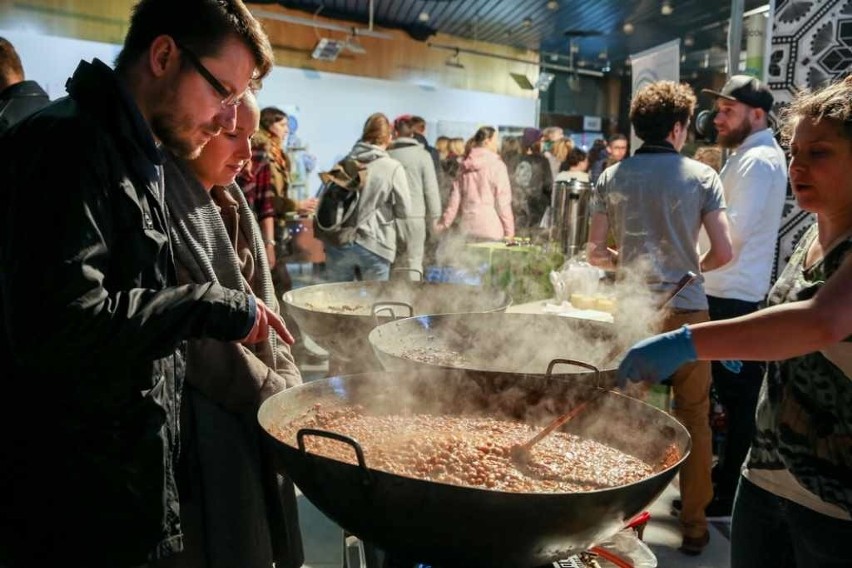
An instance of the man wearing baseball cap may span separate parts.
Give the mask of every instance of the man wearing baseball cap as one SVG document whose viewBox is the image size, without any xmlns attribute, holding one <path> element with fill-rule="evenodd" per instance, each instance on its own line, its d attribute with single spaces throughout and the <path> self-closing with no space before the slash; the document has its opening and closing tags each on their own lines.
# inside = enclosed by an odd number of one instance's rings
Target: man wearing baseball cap
<svg viewBox="0 0 852 568">
<path fill-rule="evenodd" d="M 733 260 L 725 266 L 704 275 L 711 320 L 717 320 L 738 317 L 758 310 L 768 291 L 777 239 L 787 187 L 787 172 L 785 156 L 768 125 L 768 115 L 773 105 L 773 97 L 768 88 L 756 78 L 745 75 L 734 75 L 719 91 L 703 90 L 716 99 L 714 124 L 718 133 L 717 144 L 732 151 L 720 174 L 722 181 L 733 243 Z M 722 454 L 714 472 L 715 496 L 706 511 L 709 518 L 729 516 L 740 470 L 754 432 L 755 409 L 764 372 L 764 364 L 745 361 L 739 374 L 734 374 L 717 361 L 712 364 L 713 384 L 727 413 L 727 437 Z"/>
</svg>

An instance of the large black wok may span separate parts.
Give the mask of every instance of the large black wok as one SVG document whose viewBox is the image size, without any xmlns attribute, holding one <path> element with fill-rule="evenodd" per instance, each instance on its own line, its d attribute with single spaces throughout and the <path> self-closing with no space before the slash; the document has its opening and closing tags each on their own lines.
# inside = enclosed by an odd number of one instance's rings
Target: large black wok
<svg viewBox="0 0 852 568">
<path fill-rule="evenodd" d="M 401 280 L 318 284 L 289 291 L 283 295 L 283 303 L 302 331 L 308 335 L 320 346 L 345 365 L 347 372 L 366 370 L 381 370 L 381 366 L 374 356 L 367 337 L 377 322 L 389 321 L 395 317 L 428 314 L 503 311 L 511 304 L 511 297 L 504 291 L 470 285 Z"/>
<path fill-rule="evenodd" d="M 282 442 L 271 435 L 279 463 L 310 501 L 347 531 L 382 548 L 396 558 L 442 566 L 471 568 L 482 567 L 530 568 L 573 555 L 613 536 L 634 516 L 645 509 L 665 488 L 690 450 L 690 438 L 684 427 L 670 416 L 642 402 L 616 393 L 596 391 L 602 396 L 562 429 L 595 439 L 653 463 L 659 463 L 670 443 L 677 447 L 682 460 L 638 482 L 614 488 L 578 493 L 511 493 L 451 485 L 395 475 L 370 468 L 370 458 L 349 442 L 361 465 L 348 464 L 306 452 L 304 441 L 317 433 L 301 430 L 301 441 Z M 418 373 L 381 372 L 328 378 L 283 391 L 266 400 L 259 411 L 259 422 L 267 432 L 302 415 L 317 402 L 359 404 L 376 414 L 412 412 L 491 415 L 517 418 L 541 425 L 575 404 L 576 385 L 560 379 L 518 375 L 510 379 L 477 375 L 461 371 L 433 371 Z"/>
<path fill-rule="evenodd" d="M 508 378 L 518 374 L 544 375 L 550 361 L 567 355 L 596 365 L 602 370 L 604 385 L 614 384 L 614 375 L 621 349 L 630 343 L 619 337 L 613 324 L 558 316 L 511 313 L 470 313 L 407 318 L 385 323 L 372 330 L 368 337 L 376 355 L 386 370 L 414 371 L 432 368 L 458 368 L 487 375 Z M 577 380 L 589 380 L 589 372 L 576 367 L 560 366 L 554 372 L 571 375 Z M 451 362 L 446 354 L 459 354 Z"/>
</svg>

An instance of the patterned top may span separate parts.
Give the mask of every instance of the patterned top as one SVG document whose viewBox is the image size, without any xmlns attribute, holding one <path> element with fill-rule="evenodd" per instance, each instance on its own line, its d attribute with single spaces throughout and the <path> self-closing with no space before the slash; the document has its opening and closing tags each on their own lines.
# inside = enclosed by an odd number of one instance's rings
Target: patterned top
<svg viewBox="0 0 852 568">
<path fill-rule="evenodd" d="M 244 168 L 235 181 L 243 191 L 248 203 L 259 221 L 272 216 L 282 221 L 285 213 L 296 210 L 298 204 L 287 196 L 289 181 L 289 163 L 285 154 L 280 151 L 274 152 L 277 143 L 261 130 L 252 139 L 252 154 L 250 167 Z"/>
<path fill-rule="evenodd" d="M 802 487 L 831 509 L 844 511 L 847 517 L 852 511 L 852 383 L 850 369 L 830 353 L 852 350 L 852 336 L 826 350 L 782 361 L 770 362 L 760 396 L 757 412 L 757 429 L 747 461 L 747 477 L 753 481 L 784 478 L 771 472 L 763 472 L 757 470 L 773 470 L 778 473 L 786 470 L 800 487 L 773 487 L 776 493 L 822 512 L 829 512 L 801 491 Z M 818 235 L 815 224 L 803 238 L 769 295 L 768 304 L 775 305 L 810 299 L 840 266 L 846 255 L 852 252 L 852 235 L 848 235 L 830 248 L 825 257 L 809 268 L 804 266 L 807 251 Z"/>
</svg>

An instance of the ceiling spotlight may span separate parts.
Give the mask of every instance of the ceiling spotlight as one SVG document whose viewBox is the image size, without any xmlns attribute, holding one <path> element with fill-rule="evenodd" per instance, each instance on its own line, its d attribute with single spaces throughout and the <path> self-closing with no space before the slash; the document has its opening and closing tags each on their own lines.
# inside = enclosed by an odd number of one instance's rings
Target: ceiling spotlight
<svg viewBox="0 0 852 568">
<path fill-rule="evenodd" d="M 346 47 L 348 41 L 325 38 L 321 38 L 316 45 L 311 55 L 313 59 L 328 61 L 335 61 L 339 55 Z"/>
<path fill-rule="evenodd" d="M 625 34 L 629 35 L 633 33 L 635 28 L 634 29 L 634 25 L 630 22 L 625 22 L 622 29 Z"/>
<path fill-rule="evenodd" d="M 559 9 L 559 2 L 556 0 L 549 0 L 546 5 L 547 9 L 554 11 Z"/>
<path fill-rule="evenodd" d="M 418 20 L 421 22 L 428 22 L 430 19 L 430 15 L 429 13 L 425 11 L 421 11 L 418 16 Z"/>
<path fill-rule="evenodd" d="M 689 47 L 690 47 L 694 46 L 695 42 L 695 37 L 691 34 L 686 34 L 683 41 L 684 42 L 684 46 Z"/>
<path fill-rule="evenodd" d="M 523 19 L 522 23 L 523 27 L 528 28 L 532 27 L 533 21 L 531 17 L 527 17 Z"/>
<path fill-rule="evenodd" d="M 660 13 L 665 16 L 670 16 L 673 12 L 673 6 L 669 0 L 663 0 L 661 6 Z"/>
<path fill-rule="evenodd" d="M 608 55 L 607 50 L 602 50 L 598 55 L 598 59 L 604 60 L 608 59 Z"/>
<path fill-rule="evenodd" d="M 534 87 L 538 89 L 543 92 L 547 90 L 555 78 L 554 74 L 546 72 L 540 72 L 540 73 Z"/>
</svg>

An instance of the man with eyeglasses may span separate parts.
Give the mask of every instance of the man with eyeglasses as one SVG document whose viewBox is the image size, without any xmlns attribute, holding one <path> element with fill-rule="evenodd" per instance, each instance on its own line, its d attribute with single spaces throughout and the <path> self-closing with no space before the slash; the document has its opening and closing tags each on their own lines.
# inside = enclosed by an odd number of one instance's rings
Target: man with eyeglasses
<svg viewBox="0 0 852 568">
<path fill-rule="evenodd" d="M 267 37 L 240 0 L 141 0 L 134 8 L 125 43 L 113 70 L 99 60 L 81 63 L 67 84 L 68 96 L 13 127 L 0 140 L 3 159 L 0 165 L 0 356 L 0 566 L 153 566 L 183 547 L 174 467 L 179 453 L 178 417 L 183 369 L 182 342 L 189 337 L 255 343 L 274 333 L 293 342 L 280 317 L 252 296 L 213 284 L 176 286 L 162 182 L 161 147 L 191 160 L 214 135 L 235 129 L 236 107 L 244 91 L 270 71 L 274 59 Z"/>
</svg>

